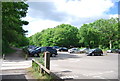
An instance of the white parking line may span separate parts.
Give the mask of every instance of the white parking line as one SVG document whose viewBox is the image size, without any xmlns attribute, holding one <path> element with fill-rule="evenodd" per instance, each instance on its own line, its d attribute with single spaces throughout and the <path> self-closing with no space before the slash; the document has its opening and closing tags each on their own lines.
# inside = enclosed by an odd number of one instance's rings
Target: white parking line
<svg viewBox="0 0 120 81">
<path fill-rule="evenodd" d="M 79 59 L 68 59 L 70 63 L 71 62 L 79 62 L 81 60 Z"/>
<path fill-rule="evenodd" d="M 77 78 L 79 77 L 75 75 L 71 76 L 72 75 L 68 76 L 63 76 L 59 78 L 64 79 L 72 79 Z"/>
<path fill-rule="evenodd" d="M 105 72 L 93 73 L 87 74 L 91 76 L 94 75 L 100 75 L 108 73 L 113 73 L 115 71 L 105 71 Z"/>
</svg>

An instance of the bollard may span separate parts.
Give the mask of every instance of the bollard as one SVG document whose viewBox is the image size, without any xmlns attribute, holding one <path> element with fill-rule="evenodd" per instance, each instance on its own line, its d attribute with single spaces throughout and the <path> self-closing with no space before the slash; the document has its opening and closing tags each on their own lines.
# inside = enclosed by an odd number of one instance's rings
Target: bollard
<svg viewBox="0 0 120 81">
<path fill-rule="evenodd" d="M 45 58 L 44 64 L 46 65 L 44 65 L 49 71 L 50 69 L 50 52 L 46 51 L 48 52 L 45 52 L 45 55 L 44 60 Z"/>
<path fill-rule="evenodd" d="M 5 60 L 5 54 L 3 54 L 3 60 Z"/>
<path fill-rule="evenodd" d="M 28 54 L 25 54 L 25 59 L 28 60 Z"/>
</svg>

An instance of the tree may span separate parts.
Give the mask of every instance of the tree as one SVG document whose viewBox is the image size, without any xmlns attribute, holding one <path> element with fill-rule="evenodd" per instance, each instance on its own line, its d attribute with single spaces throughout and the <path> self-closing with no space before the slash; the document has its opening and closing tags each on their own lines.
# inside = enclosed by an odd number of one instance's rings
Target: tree
<svg viewBox="0 0 120 81">
<path fill-rule="evenodd" d="M 29 24 L 28 23 L 28 22 L 21 19 L 23 17 L 25 17 L 28 9 L 28 5 L 26 3 L 22 2 L 2 2 L 2 41 L 3 41 L 5 42 L 1 44 L 4 44 L 1 46 L 4 46 L 6 42 L 7 46 L 6 44 L 6 47 L 9 47 L 10 45 L 17 44 L 19 47 L 21 44 L 17 42 L 22 42 L 27 41 L 25 37 L 25 33 L 28 31 L 23 30 L 22 26 L 25 25 Z M 7 49 L 3 47 L 3 51 L 5 49 Z"/>
<path fill-rule="evenodd" d="M 79 30 L 78 36 L 79 40 L 79 44 L 80 43 L 82 47 L 87 47 L 94 48 L 99 46 L 99 42 L 100 36 L 99 31 L 93 27 L 93 24 L 84 24 Z"/>
<path fill-rule="evenodd" d="M 55 45 L 60 46 L 64 46 L 68 47 L 73 46 L 77 46 L 78 45 L 78 41 L 77 37 L 78 29 L 75 27 L 68 24 L 63 24 L 59 25 L 57 27 L 53 28 L 49 28 L 38 33 L 37 33 L 29 38 L 32 39 L 30 41 L 32 44 L 38 46 L 38 45 L 41 46 L 57 46 Z"/>
<path fill-rule="evenodd" d="M 94 27 L 98 29 L 101 33 L 101 42 L 105 41 L 103 42 L 107 44 L 108 44 L 110 49 L 113 48 L 114 48 L 113 45 L 117 40 L 118 42 L 118 19 L 116 18 L 113 18 L 109 19 L 105 20 L 107 19 L 101 19 L 94 22 Z"/>
<path fill-rule="evenodd" d="M 58 25 L 55 29 L 54 39 L 56 44 L 58 44 L 60 46 L 64 46 L 68 47 L 73 46 L 78 46 L 78 41 L 79 41 L 77 37 L 78 29 L 75 27 L 68 24 L 60 24 L 62 25 Z"/>
</svg>

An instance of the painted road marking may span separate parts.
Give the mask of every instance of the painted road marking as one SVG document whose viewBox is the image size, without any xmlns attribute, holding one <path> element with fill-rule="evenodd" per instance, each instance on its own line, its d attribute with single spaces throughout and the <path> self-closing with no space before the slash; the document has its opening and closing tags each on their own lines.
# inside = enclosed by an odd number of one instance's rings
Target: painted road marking
<svg viewBox="0 0 120 81">
<path fill-rule="evenodd" d="M 68 76 L 63 76 L 59 78 L 64 79 L 72 79 L 77 78 L 79 77 L 75 75 L 71 76 L 72 75 Z"/>
<path fill-rule="evenodd" d="M 15 69 L 21 69 L 28 68 L 32 66 L 32 61 L 21 61 L 17 62 L 13 61 L 9 62 L 6 60 L 3 61 L 1 67 L 2 65 L 1 70 Z"/>
</svg>

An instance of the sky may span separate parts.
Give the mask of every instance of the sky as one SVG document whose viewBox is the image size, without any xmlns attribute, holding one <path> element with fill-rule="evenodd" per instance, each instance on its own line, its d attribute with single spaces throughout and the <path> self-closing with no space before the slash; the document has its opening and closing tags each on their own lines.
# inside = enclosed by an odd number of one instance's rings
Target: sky
<svg viewBox="0 0 120 81">
<path fill-rule="evenodd" d="M 49 28 L 53 28 L 57 26 L 57 25 L 64 24 L 70 24 L 78 28 L 79 28 L 84 24 L 86 24 L 94 22 L 94 21 L 102 18 L 104 19 L 108 19 L 112 17 L 118 17 L 118 4 L 119 0 L 36 0 L 32 1 L 34 0 L 29 0 L 26 2 L 29 6 L 27 16 L 24 18 L 22 19 L 29 22 L 29 25 L 23 27 L 24 30 L 28 30 L 28 32 L 26 36 L 28 37 L 35 34 L 35 33 L 40 32 L 45 29 Z"/>
</svg>

